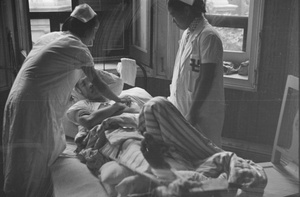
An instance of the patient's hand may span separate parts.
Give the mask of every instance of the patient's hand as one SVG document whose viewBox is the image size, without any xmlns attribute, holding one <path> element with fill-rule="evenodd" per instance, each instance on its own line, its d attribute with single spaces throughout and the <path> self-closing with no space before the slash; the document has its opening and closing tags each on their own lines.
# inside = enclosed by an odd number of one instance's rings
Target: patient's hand
<svg viewBox="0 0 300 197">
<path fill-rule="evenodd" d="M 132 101 L 130 97 L 126 96 L 122 98 L 120 98 L 121 102 L 122 103 L 123 103 L 129 107 L 131 106 Z"/>
<path fill-rule="evenodd" d="M 112 104 L 112 109 L 115 108 L 115 111 L 113 115 L 114 116 L 122 114 L 127 107 L 128 106 L 124 103 L 118 102 L 116 102 Z"/>
<path fill-rule="evenodd" d="M 123 111 L 123 112 L 130 113 L 139 113 L 140 112 L 140 108 L 138 104 L 136 102 L 132 101 L 130 106 L 126 106 Z"/>
</svg>

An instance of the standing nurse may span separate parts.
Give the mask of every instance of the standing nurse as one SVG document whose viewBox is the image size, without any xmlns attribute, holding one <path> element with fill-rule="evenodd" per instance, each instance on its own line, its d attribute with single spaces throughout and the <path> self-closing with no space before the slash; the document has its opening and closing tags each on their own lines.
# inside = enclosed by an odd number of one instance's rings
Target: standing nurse
<svg viewBox="0 0 300 197">
<path fill-rule="evenodd" d="M 75 8 L 71 15 L 63 25 L 63 32 L 53 32 L 43 36 L 36 42 L 24 63 L 13 85 L 7 100 L 4 113 L 3 142 L 4 164 L 4 189 L 6 196 L 39 197 L 52 196 L 53 190 L 49 166 L 55 161 L 58 156 L 65 148 L 65 138 L 61 124 L 62 118 L 68 106 L 68 102 L 73 88 L 83 73 L 84 73 L 99 91 L 106 97 L 117 102 L 131 102 L 127 99 L 121 99 L 114 94 L 102 80 L 97 77 L 94 67 L 92 56 L 87 46 L 92 44 L 97 30 L 99 26 L 99 22 L 96 13 L 86 4 L 81 4 Z"/>
<path fill-rule="evenodd" d="M 172 81 L 170 88 L 170 95 L 168 98 L 178 109 L 189 122 L 217 145 L 221 148 L 221 135 L 224 118 L 224 99 L 223 76 L 223 51 L 221 39 L 216 31 L 208 22 L 204 16 L 205 11 L 205 3 L 201 0 L 168 0 L 168 10 L 174 21 L 179 28 L 184 30 L 180 43 L 175 62 Z"/>
</svg>

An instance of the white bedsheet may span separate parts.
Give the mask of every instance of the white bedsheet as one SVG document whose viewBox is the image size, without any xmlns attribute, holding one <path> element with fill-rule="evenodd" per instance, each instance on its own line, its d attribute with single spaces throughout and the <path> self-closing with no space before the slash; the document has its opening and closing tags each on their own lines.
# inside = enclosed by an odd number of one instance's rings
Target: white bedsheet
<svg viewBox="0 0 300 197">
<path fill-rule="evenodd" d="M 106 191 L 101 183 L 97 177 L 93 175 L 87 167 L 86 164 L 82 163 L 78 160 L 73 152 L 77 146 L 72 142 L 68 142 L 67 149 L 59 157 L 54 163 L 51 167 L 51 171 L 54 187 L 55 197 L 109 197 Z"/>
</svg>

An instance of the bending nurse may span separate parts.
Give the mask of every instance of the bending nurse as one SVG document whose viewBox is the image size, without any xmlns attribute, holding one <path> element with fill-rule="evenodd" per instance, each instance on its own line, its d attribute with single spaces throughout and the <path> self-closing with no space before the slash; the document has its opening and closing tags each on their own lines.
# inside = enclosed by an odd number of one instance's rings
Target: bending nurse
<svg viewBox="0 0 300 197">
<path fill-rule="evenodd" d="M 63 25 L 63 31 L 50 33 L 41 37 L 34 45 L 17 76 L 12 87 L 6 103 L 4 114 L 3 140 L 4 168 L 4 191 L 8 197 L 13 196 L 33 197 L 52 196 L 53 190 L 49 166 L 56 160 L 59 155 L 65 148 L 65 138 L 61 124 L 62 118 L 67 108 L 72 89 L 84 73 L 98 90 L 106 97 L 117 102 L 129 103 L 129 99 L 121 99 L 113 93 L 103 81 L 97 77 L 94 67 L 92 56 L 87 46 L 92 44 L 99 26 L 99 22 L 96 14 L 88 4 L 82 4 L 77 6 Z"/>
<path fill-rule="evenodd" d="M 167 99 L 172 102 L 187 120 L 199 131 L 203 133 L 218 146 L 221 147 L 221 134 L 223 126 L 224 116 L 224 105 L 223 68 L 223 51 L 222 42 L 217 32 L 208 22 L 204 16 L 206 10 L 204 0 L 168 0 L 168 10 L 174 21 L 179 28 L 184 31 L 181 39 L 174 66 L 172 82 L 170 86 L 170 95 Z"/>
</svg>

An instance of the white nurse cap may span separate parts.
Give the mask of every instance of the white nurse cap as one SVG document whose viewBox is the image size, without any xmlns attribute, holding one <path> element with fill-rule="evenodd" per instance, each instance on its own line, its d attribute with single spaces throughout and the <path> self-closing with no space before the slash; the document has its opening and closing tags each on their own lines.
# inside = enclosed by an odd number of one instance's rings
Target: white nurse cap
<svg viewBox="0 0 300 197">
<path fill-rule="evenodd" d="M 192 6 L 195 0 L 179 0 L 182 2 Z"/>
<path fill-rule="evenodd" d="M 97 15 L 91 7 L 87 4 L 81 4 L 77 6 L 76 6 L 74 10 L 73 11 L 70 16 L 71 16 L 78 19 L 79 20 L 85 23 L 89 21 Z"/>
</svg>

